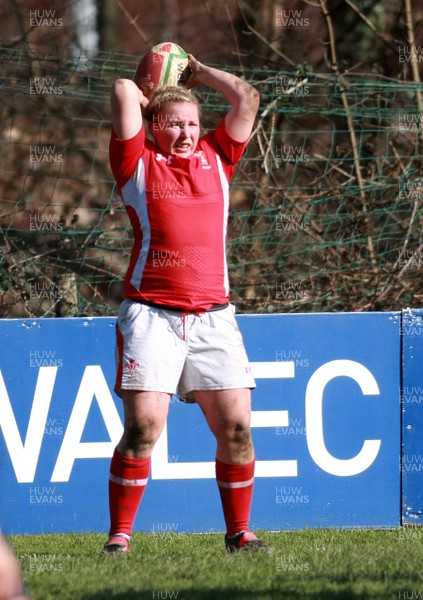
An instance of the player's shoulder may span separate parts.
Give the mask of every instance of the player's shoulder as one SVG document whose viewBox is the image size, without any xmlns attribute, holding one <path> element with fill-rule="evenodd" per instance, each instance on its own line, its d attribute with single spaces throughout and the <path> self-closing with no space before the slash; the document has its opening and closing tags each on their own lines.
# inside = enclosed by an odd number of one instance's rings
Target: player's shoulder
<svg viewBox="0 0 423 600">
<path fill-rule="evenodd" d="M 112 130 L 109 149 L 109 157 L 111 168 L 119 188 L 122 188 L 131 178 L 134 174 L 141 158 L 147 153 L 148 140 L 146 139 L 144 126 L 132 137 L 127 139 L 117 137 L 114 131 Z"/>
<path fill-rule="evenodd" d="M 226 137 L 225 134 L 224 119 L 214 128 L 209 130 L 204 134 L 200 137 L 198 145 L 204 148 L 208 147 L 215 151 L 219 152 L 219 140 Z"/>
<path fill-rule="evenodd" d="M 225 119 L 223 118 L 215 129 L 208 132 L 201 140 L 201 147 L 207 149 L 207 148 L 213 153 L 219 156 L 222 162 L 232 166 L 239 162 L 248 143 L 248 140 L 244 142 L 237 141 L 231 136 L 226 127 Z"/>
</svg>

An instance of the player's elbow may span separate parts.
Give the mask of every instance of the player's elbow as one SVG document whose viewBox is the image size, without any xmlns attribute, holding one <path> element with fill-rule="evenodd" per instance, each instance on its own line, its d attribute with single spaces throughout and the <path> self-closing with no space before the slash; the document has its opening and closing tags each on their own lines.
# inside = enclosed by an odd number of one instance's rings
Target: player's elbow
<svg viewBox="0 0 423 600">
<path fill-rule="evenodd" d="M 113 83 L 111 92 L 112 98 L 121 98 L 130 94 L 134 94 L 136 86 L 134 82 L 128 79 L 122 79 L 118 79 Z"/>
<path fill-rule="evenodd" d="M 258 111 L 260 103 L 260 94 L 253 86 L 249 85 L 248 86 L 245 91 L 245 99 L 244 101 L 245 107 L 250 114 L 256 115 Z"/>
<path fill-rule="evenodd" d="M 248 87 L 250 87 L 249 96 L 249 101 L 251 104 L 252 108 L 254 108 L 256 112 L 257 111 L 259 107 L 260 103 L 260 95 L 257 89 L 251 86 Z"/>
<path fill-rule="evenodd" d="M 113 86 L 114 89 L 119 89 L 132 88 L 135 84 L 132 80 L 124 78 L 121 78 L 114 81 Z"/>
</svg>

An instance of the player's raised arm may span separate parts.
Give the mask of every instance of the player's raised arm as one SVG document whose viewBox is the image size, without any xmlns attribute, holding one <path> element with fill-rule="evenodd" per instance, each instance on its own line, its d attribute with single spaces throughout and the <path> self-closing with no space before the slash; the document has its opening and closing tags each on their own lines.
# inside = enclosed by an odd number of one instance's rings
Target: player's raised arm
<svg viewBox="0 0 423 600">
<path fill-rule="evenodd" d="M 249 137 L 252 131 L 255 119 L 259 106 L 260 99 L 258 91 L 253 87 L 243 80 L 232 74 L 204 65 L 196 60 L 192 55 L 188 54 L 191 73 L 187 81 L 186 87 L 191 88 L 198 84 L 203 84 L 223 94 L 232 106 L 225 118 L 226 127 L 230 135 L 235 139 L 242 142 L 246 141 Z"/>
<path fill-rule="evenodd" d="M 114 132 L 118 138 L 129 139 L 135 136 L 141 128 L 142 124 L 142 118 L 141 107 L 147 107 L 148 101 L 134 82 L 128 79 L 117 79 L 112 86 L 111 95 L 112 120 Z"/>
</svg>

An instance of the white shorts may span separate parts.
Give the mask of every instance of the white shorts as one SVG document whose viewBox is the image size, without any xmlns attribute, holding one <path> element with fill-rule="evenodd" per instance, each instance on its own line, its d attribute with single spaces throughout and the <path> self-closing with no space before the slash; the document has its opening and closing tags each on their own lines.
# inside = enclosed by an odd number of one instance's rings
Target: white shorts
<svg viewBox="0 0 423 600">
<path fill-rule="evenodd" d="M 181 400 L 189 402 L 195 401 L 191 392 L 195 390 L 218 390 L 244 388 L 255 388 L 255 383 L 244 346 L 242 336 L 235 319 L 235 308 L 231 305 L 223 309 L 197 314 L 188 314 L 150 306 L 129 300 L 124 300 L 120 306 L 116 330 L 117 334 L 117 346 L 116 351 L 117 373 L 115 391 L 121 396 L 123 390 L 158 391 L 173 394 L 177 392 Z"/>
</svg>

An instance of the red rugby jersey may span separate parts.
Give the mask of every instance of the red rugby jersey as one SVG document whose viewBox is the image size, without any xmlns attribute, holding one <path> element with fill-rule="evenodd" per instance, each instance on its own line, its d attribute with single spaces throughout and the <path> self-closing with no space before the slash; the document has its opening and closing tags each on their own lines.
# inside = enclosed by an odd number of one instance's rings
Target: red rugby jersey
<svg viewBox="0 0 423 600">
<path fill-rule="evenodd" d="M 217 129 L 200 138 L 196 151 L 188 158 L 164 154 L 150 141 L 146 139 L 144 126 L 134 138 L 128 140 L 118 139 L 112 131 L 110 146 L 110 164 L 132 225 L 134 240 L 129 267 L 125 277 L 124 298 L 149 302 L 189 311 L 206 310 L 214 305 L 227 302 L 229 297 L 229 286 L 225 247 L 229 206 L 229 182 L 248 142 L 238 142 L 229 135 L 222 119 Z"/>
</svg>

